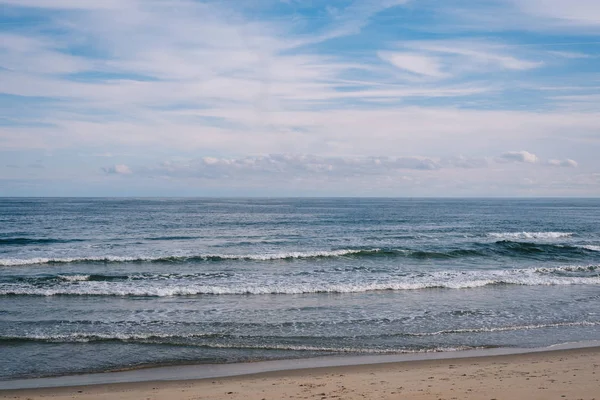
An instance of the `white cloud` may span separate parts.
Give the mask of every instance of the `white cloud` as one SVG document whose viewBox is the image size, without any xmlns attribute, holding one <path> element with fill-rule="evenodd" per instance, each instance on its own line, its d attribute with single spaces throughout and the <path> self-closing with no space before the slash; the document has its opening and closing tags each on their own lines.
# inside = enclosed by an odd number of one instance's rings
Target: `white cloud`
<svg viewBox="0 0 600 400">
<path fill-rule="evenodd" d="M 558 22 L 564 25 L 581 26 L 600 26 L 600 3 L 596 0 L 571 0 L 567 1 L 563 0 L 510 0 L 514 5 L 525 13 L 539 17 L 546 18 L 552 21 Z"/>
<path fill-rule="evenodd" d="M 387 9 L 406 4 L 411 0 L 372 0 L 368 1 L 356 1 L 344 8 L 336 8 L 334 3 L 327 7 L 328 13 L 331 18 L 331 23 L 324 31 L 308 37 L 304 37 L 298 40 L 291 41 L 291 47 L 304 46 L 308 44 L 322 42 L 327 40 L 359 33 L 368 23 L 369 19 L 375 15 Z"/>
<path fill-rule="evenodd" d="M 571 109 L 595 111 L 600 111 L 600 94 L 594 93 L 589 93 L 585 94 L 578 94 L 564 95 L 554 96 L 548 97 L 559 107 L 567 110 Z M 593 89 L 589 92 L 596 92 Z"/>
<path fill-rule="evenodd" d="M 445 28 L 444 32 L 471 32 L 476 31 L 486 36 L 494 36 L 501 35 L 506 32 L 534 32 L 551 35 L 548 40 L 535 40 L 527 44 L 534 47 L 538 45 L 543 47 L 568 43 L 568 40 L 554 40 L 561 37 L 565 33 L 574 33 L 588 35 L 592 38 L 598 34 L 600 25 L 600 3 L 596 0 L 495 0 L 475 2 L 451 1 L 436 6 L 436 12 L 446 15 L 446 19 L 440 17 L 440 25 Z"/>
<path fill-rule="evenodd" d="M 563 51 L 549 51 L 546 53 L 556 56 L 567 59 L 585 59 L 594 57 L 589 54 L 579 52 Z"/>
<path fill-rule="evenodd" d="M 547 165 L 558 167 L 574 168 L 578 167 L 578 163 L 575 161 L 571 159 L 559 160 L 555 159 L 551 159 L 547 161 Z"/>
<path fill-rule="evenodd" d="M 205 157 L 201 160 L 207 165 L 215 165 L 223 162 L 224 161 L 214 157 Z"/>
<path fill-rule="evenodd" d="M 501 44 L 489 43 L 479 40 L 465 41 L 447 40 L 445 41 L 424 41 L 406 42 L 402 44 L 407 47 L 413 48 L 432 53 L 445 54 L 461 56 L 461 61 L 484 66 L 496 66 L 510 70 L 526 70 L 540 67 L 544 63 L 537 61 L 532 61 L 520 59 L 507 53 L 510 49 Z"/>
<path fill-rule="evenodd" d="M 453 160 L 415 156 L 393 157 L 369 157 L 361 156 L 333 157 L 305 154 L 271 154 L 265 155 L 234 158 L 204 157 L 198 160 L 193 160 L 182 162 L 166 162 L 154 167 L 138 168 L 136 173 L 156 176 L 166 175 L 176 177 L 191 177 L 213 179 L 220 179 L 225 177 L 236 180 L 255 179 L 261 179 L 267 177 L 277 177 L 283 179 L 292 179 L 302 177 L 328 176 L 333 179 L 366 176 L 394 176 L 399 174 L 403 171 L 435 171 L 444 168 L 471 168 L 482 165 L 475 162 L 471 163 L 465 156 L 461 158 L 462 163 L 457 163 Z"/>
<path fill-rule="evenodd" d="M 448 41 L 409 42 L 410 52 L 380 52 L 380 56 L 391 57 L 401 66 L 424 79 L 412 82 L 389 72 L 396 69 L 377 59 L 364 63 L 305 49 L 301 52 L 291 52 L 289 42 L 297 37 L 285 24 L 249 21 L 232 9 L 222 9 L 215 3 L 201 3 L 182 0 L 175 9 L 162 2 L 123 1 L 121 10 L 96 12 L 81 11 L 64 28 L 72 34 L 59 38 L 73 45 L 89 44 L 111 53 L 110 58 L 99 63 L 74 57 L 52 66 L 62 44 L 39 38 L 35 33 L 20 36 L 35 43 L 35 52 L 21 52 L 16 34 L 7 39 L 18 44 L 0 63 L 29 66 L 24 70 L 0 71 L 0 87 L 5 94 L 58 98 L 61 103 L 36 111 L 41 114 L 32 120 L 44 126 L 43 130 L 29 127 L 9 128 L 0 126 L 0 140 L 7 147 L 46 147 L 96 145 L 131 146 L 136 143 L 170 149 L 198 149 L 226 154 L 297 151 L 311 153 L 322 151 L 329 154 L 392 154 L 394 148 L 405 148 L 408 154 L 439 154 L 444 147 L 456 154 L 461 152 L 459 140 L 467 140 L 476 147 L 491 143 L 505 147 L 524 146 L 520 141 L 542 135 L 554 135 L 566 127 L 584 133 L 597 128 L 597 114 L 476 110 L 469 101 L 470 96 L 486 93 L 499 95 L 500 85 L 482 81 L 445 84 L 427 82 L 449 76 L 449 57 L 458 57 L 457 68 L 478 66 L 489 58 L 497 68 L 524 68 L 530 62 L 510 53 L 508 48 L 483 42 Z M 90 68 L 101 78 L 93 81 L 71 80 L 52 74 L 86 71 Z M 456 98 L 450 105 L 411 106 L 414 102 Z M 381 2 L 368 14 L 403 2 Z M 75 2 L 63 0 L 51 4 L 75 7 Z M 110 79 L 101 79 L 106 72 L 115 75 Z M 32 0 L 26 4 L 42 4 Z"/>
<path fill-rule="evenodd" d="M 136 173 L 144 175 L 166 175 L 174 177 L 218 178 L 241 179 L 260 179 L 266 177 L 293 178 L 315 176 L 327 176 L 334 178 L 369 176 L 395 176 L 406 171 L 413 171 L 417 173 L 431 173 L 443 170 L 470 169 L 479 169 L 491 167 L 494 158 L 457 156 L 448 158 L 413 156 L 323 156 L 311 154 L 268 154 L 264 155 L 237 157 L 213 157 L 209 156 L 198 159 L 183 161 L 168 161 L 152 167 L 136 168 Z M 504 153 L 495 160 L 500 163 L 511 162 L 530 164 L 539 163 L 538 157 L 526 151 Z M 573 167 L 578 165 L 574 160 L 551 160 L 539 165 Z"/>
<path fill-rule="evenodd" d="M 527 151 L 509 151 L 511 152 L 506 152 L 500 155 L 498 158 L 499 161 L 509 162 L 530 163 L 536 163 L 540 160 L 536 155 Z"/>
<path fill-rule="evenodd" d="M 499 158 L 480 156 L 476 157 L 458 156 L 447 158 L 415 156 L 322 156 L 311 154 L 267 154 L 234 157 L 210 156 L 192 159 L 176 159 L 152 165 L 138 165 L 133 169 L 131 182 L 145 182 L 153 187 L 168 188 L 184 187 L 201 194 L 205 189 L 213 193 L 221 189 L 249 190 L 262 195 L 275 195 L 285 193 L 290 195 L 327 194 L 347 195 L 438 196 L 442 193 L 453 196 L 512 195 L 546 195 L 571 193 L 590 194 L 590 173 L 577 174 L 575 168 L 555 168 L 554 161 L 522 162 L 508 162 Z M 567 160 L 561 160 L 561 164 L 567 167 Z M 521 159 L 531 159 L 525 153 Z"/>
<path fill-rule="evenodd" d="M 37 26 L 26 25 L 0 36 L 0 91 L 32 103 L 22 107 L 16 100 L 9 124 L 0 124 L 0 146 L 3 150 L 68 149 L 73 154 L 109 154 L 124 163 L 102 169 L 108 174 L 130 174 L 138 178 L 141 173 L 251 177 L 253 173 L 285 177 L 336 177 L 373 176 L 379 179 L 422 179 L 426 176 L 461 178 L 461 174 L 477 175 L 483 182 L 492 169 L 543 171 L 566 175 L 580 170 L 551 168 L 556 160 L 542 161 L 529 152 L 512 152 L 496 158 L 499 149 L 535 149 L 537 154 L 574 154 L 585 168 L 595 165 L 591 157 L 577 154 L 598 137 L 600 109 L 592 87 L 593 75 L 587 80 L 558 80 L 551 67 L 566 64 L 580 55 L 572 52 L 552 52 L 519 45 L 517 35 L 509 36 L 514 45 L 503 44 L 501 34 L 490 40 L 463 27 L 441 32 L 450 36 L 462 29 L 459 40 L 438 40 L 387 42 L 391 37 L 362 29 L 376 16 L 393 23 L 403 8 L 382 12 L 406 1 L 358 1 L 317 17 L 293 20 L 246 11 L 268 7 L 259 2 L 245 3 L 243 7 L 229 7 L 215 1 L 156 1 L 0 0 L 0 6 L 10 5 L 11 14 L 46 12 Z M 560 81 L 570 87 L 561 98 L 521 93 L 526 85 L 539 87 Z M 198 155 L 213 155 L 187 163 L 174 161 L 152 168 L 126 167 L 178 155 L 192 159 Z M 312 44 L 348 35 L 360 35 L 355 45 L 341 48 L 336 40 L 319 47 Z M 275 154 L 306 153 L 314 156 L 250 156 L 246 154 Z M 578 83 L 589 89 L 572 97 Z M 93 53 L 93 57 L 82 56 L 78 49 Z M 527 71 L 527 82 L 520 81 L 522 71 Z M 549 66 L 540 76 L 534 69 Z"/>
<path fill-rule="evenodd" d="M 380 53 L 380 55 L 400 68 L 404 68 L 412 72 L 428 76 L 440 78 L 463 75 L 470 73 L 482 73 L 497 70 L 522 71 L 538 68 L 544 65 L 544 61 L 534 61 L 514 56 L 515 49 L 499 43 L 489 42 L 480 40 L 442 40 L 420 41 L 408 41 L 398 42 L 396 46 L 409 50 L 402 53 Z"/>
<path fill-rule="evenodd" d="M 23 74 L 31 73 L 38 74 L 59 74 L 74 73 L 84 71 L 93 67 L 94 63 L 79 57 L 74 56 L 61 52 L 62 44 L 46 39 L 7 33 L 0 33 L 0 66 L 8 72 Z"/>
<path fill-rule="evenodd" d="M 135 0 L 111 0 L 93 1 L 71 0 L 54 0 L 50 1 L 46 0 L 0 0 L 0 3 L 8 6 L 36 8 L 57 9 L 85 9 L 89 10 L 108 9 L 113 9 L 122 8 L 124 3 L 135 3 Z"/>
<path fill-rule="evenodd" d="M 489 166 L 490 160 L 486 157 L 468 157 L 461 155 L 453 157 L 446 160 L 446 164 L 452 166 L 459 168 L 464 168 L 468 169 L 477 168 L 484 168 Z"/>
<path fill-rule="evenodd" d="M 49 124 L 41 128 L 0 126 L 0 143 L 4 149 L 43 148 L 101 147 L 112 153 L 137 154 L 140 148 L 174 152 L 189 151 L 223 155 L 297 152 L 326 155 L 370 155 L 427 154 L 447 157 L 454 154 L 474 155 L 496 153 L 496 149 L 530 148 L 544 142 L 544 149 L 559 151 L 568 143 L 572 144 L 598 134 L 599 112 L 588 113 L 555 111 L 551 113 L 516 111 L 473 110 L 444 107 L 396 107 L 313 110 L 262 110 L 243 105 L 185 111 L 178 110 L 158 112 L 130 108 L 129 120 L 121 121 L 106 120 L 102 117 L 83 118 L 75 113 L 56 110 L 40 121 Z M 202 122 L 208 119 L 224 120 L 229 126 L 204 126 Z"/>
<path fill-rule="evenodd" d="M 447 76 L 441 69 L 440 62 L 434 57 L 413 53 L 387 52 L 380 52 L 379 56 L 383 59 L 389 62 L 398 68 L 419 75 L 424 75 L 429 77 L 440 78 Z"/>
<path fill-rule="evenodd" d="M 596 103 L 600 102 L 600 94 L 595 93 L 593 94 L 579 94 L 569 95 L 557 96 L 551 97 L 554 99 L 572 103 L 573 102 L 585 102 Z"/>
<path fill-rule="evenodd" d="M 102 168 L 103 171 L 108 174 L 127 175 L 132 173 L 132 171 L 127 165 L 121 164 L 117 164 L 109 167 Z"/>
</svg>

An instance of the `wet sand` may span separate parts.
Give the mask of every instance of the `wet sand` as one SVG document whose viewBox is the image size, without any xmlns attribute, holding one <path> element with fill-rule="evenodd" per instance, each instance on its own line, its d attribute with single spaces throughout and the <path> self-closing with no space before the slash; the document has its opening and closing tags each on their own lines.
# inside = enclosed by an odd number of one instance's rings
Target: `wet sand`
<svg viewBox="0 0 600 400">
<path fill-rule="evenodd" d="M 280 371 L 232 377 L 195 380 L 134 382 L 127 383 L 0 391 L 0 399 L 216 399 L 270 400 L 289 399 L 457 399 L 571 399 L 600 400 L 600 347 L 582 348 L 518 354 L 460 358 L 451 358 L 389 363 L 355 365 Z"/>
</svg>

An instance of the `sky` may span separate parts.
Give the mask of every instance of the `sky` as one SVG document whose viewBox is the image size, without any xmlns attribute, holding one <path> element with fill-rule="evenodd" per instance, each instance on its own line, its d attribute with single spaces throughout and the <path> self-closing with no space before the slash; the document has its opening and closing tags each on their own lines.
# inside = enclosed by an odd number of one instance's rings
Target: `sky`
<svg viewBox="0 0 600 400">
<path fill-rule="evenodd" d="M 600 197 L 600 0 L 220 0 L 0 0 L 0 196 L 355 196 L 516 197 L 549 196 Z"/>
</svg>

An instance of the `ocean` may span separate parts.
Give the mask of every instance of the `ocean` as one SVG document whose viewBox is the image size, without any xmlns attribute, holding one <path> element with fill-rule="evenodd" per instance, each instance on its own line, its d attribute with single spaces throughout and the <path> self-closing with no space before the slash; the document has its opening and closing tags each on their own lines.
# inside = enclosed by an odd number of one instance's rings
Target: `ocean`
<svg viewBox="0 0 600 400">
<path fill-rule="evenodd" d="M 170 364 L 227 363 L 340 355 L 446 352 L 495 347 L 534 348 L 600 339 L 600 199 L 587 199 L 80 199 L 4 198 L 0 200 L 0 379 L 52 376 Z"/>
</svg>

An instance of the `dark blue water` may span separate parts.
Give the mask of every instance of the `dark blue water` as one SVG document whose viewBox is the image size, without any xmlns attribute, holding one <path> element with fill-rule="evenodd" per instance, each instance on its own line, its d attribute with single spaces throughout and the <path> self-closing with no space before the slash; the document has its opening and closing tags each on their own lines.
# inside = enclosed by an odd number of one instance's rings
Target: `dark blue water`
<svg viewBox="0 0 600 400">
<path fill-rule="evenodd" d="M 588 340 L 600 340 L 600 200 L 271 199 L 0 199 L 0 378 L 53 375 L 171 363 L 216 363 L 340 354 L 442 351 L 504 346 L 533 347 Z"/>
</svg>

